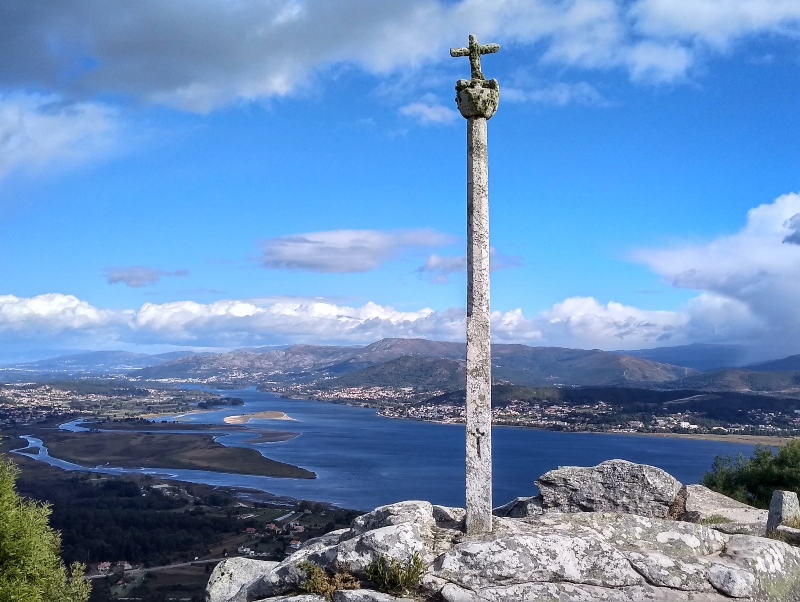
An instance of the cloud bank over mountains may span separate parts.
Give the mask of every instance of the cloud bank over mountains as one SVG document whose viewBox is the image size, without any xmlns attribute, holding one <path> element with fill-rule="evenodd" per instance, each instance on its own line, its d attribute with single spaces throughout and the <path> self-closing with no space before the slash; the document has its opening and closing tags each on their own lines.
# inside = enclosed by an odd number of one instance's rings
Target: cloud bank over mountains
<svg viewBox="0 0 800 602">
<path fill-rule="evenodd" d="M 748 212 L 746 224 L 739 232 L 702 243 L 637 251 L 634 257 L 675 286 L 701 292 L 680 311 L 644 310 L 614 302 L 604 304 L 591 297 L 569 298 L 534 316 L 525 316 L 520 309 L 493 313 L 492 326 L 495 341 L 591 348 L 622 349 L 702 342 L 743 343 L 776 355 L 800 352 L 800 245 L 793 242 L 800 219 L 800 194 L 786 194 L 770 204 L 761 205 Z M 0 345 L 39 340 L 69 345 L 148 344 L 228 348 L 237 346 L 294 342 L 363 343 L 386 337 L 419 337 L 450 340 L 464 339 L 464 309 L 401 311 L 369 302 L 357 308 L 313 299 L 228 300 L 205 304 L 187 301 L 158 304 L 147 303 L 135 310 L 114 310 L 98 308 L 73 296 L 55 293 L 28 298 L 0 295 Z"/>
</svg>

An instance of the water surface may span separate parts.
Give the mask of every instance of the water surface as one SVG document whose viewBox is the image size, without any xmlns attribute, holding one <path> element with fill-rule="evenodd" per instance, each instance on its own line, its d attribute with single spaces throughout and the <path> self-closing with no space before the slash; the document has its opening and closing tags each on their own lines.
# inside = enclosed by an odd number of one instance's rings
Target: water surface
<svg viewBox="0 0 800 602">
<path fill-rule="evenodd" d="M 95 470 L 114 473 L 137 472 L 214 485 L 247 487 L 302 499 L 330 502 L 344 507 L 367 510 L 382 504 L 409 499 L 425 499 L 434 503 L 464 507 L 464 427 L 384 418 L 376 415 L 376 410 L 312 401 L 281 399 L 270 394 L 249 389 L 232 392 L 218 391 L 244 399 L 245 406 L 227 407 L 190 416 L 190 422 L 215 425 L 221 433 L 228 427 L 223 421 L 226 416 L 267 411 L 283 411 L 297 421 L 251 420 L 246 427 L 296 432 L 300 435 L 290 441 L 260 444 L 247 443 L 255 436 L 240 432 L 219 436 L 216 440 L 225 445 L 257 449 L 268 458 L 300 466 L 318 474 L 315 480 L 281 479 L 200 471 L 163 469 L 127 470 L 104 467 Z M 496 506 L 517 497 L 537 494 L 534 480 L 547 471 L 563 465 L 591 466 L 608 459 L 619 458 L 661 467 L 685 483 L 697 483 L 717 455 L 751 454 L 755 446 L 722 442 L 625 435 L 556 432 L 496 426 L 493 430 L 493 495 Z M 41 451 L 37 458 L 69 470 L 87 470 L 82 467 L 54 459 Z M 65 428 L 78 430 L 73 422 Z"/>
</svg>

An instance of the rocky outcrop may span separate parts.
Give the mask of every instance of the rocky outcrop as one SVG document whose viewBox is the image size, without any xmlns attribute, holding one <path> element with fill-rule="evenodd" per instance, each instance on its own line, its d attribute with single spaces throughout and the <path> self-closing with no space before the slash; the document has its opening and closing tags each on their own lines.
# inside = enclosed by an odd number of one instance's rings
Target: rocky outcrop
<svg viewBox="0 0 800 602">
<path fill-rule="evenodd" d="M 246 591 L 248 586 L 276 567 L 279 563 L 238 557 L 233 557 L 218 563 L 212 572 L 206 588 L 206 602 L 233 602 L 246 601 Z"/>
<path fill-rule="evenodd" d="M 610 460 L 593 467 L 562 467 L 545 473 L 535 482 L 541 493 L 542 506 L 545 512 L 625 512 L 649 517 L 666 518 L 682 484 L 664 471 L 655 467 L 633 463 L 623 460 Z"/>
<path fill-rule="evenodd" d="M 427 566 L 418 593 L 422 598 L 447 602 L 642 602 L 719 602 L 736 599 L 758 602 L 800 601 L 800 550 L 783 542 L 748 534 L 730 534 L 703 524 L 664 518 L 680 496 L 680 510 L 698 521 L 712 511 L 709 504 L 722 501 L 700 489 L 685 488 L 658 469 L 614 461 L 591 469 L 561 469 L 560 475 L 547 474 L 539 482 L 550 483 L 550 496 L 542 492 L 542 499 L 524 498 L 507 505 L 504 512 L 520 517 L 494 516 L 492 534 L 468 538 L 463 531 L 464 510 L 412 501 L 383 506 L 354 520 L 350 527 L 307 542 L 301 549 L 274 567 L 263 564 L 262 574 L 247 573 L 248 582 L 228 600 L 320 602 L 319 596 L 298 593 L 305 578 L 303 562 L 311 562 L 332 573 L 346 568 L 360 580 L 364 589 L 334 592 L 333 602 L 397 602 L 405 599 L 378 592 L 367 578 L 367 567 L 379 557 L 405 563 L 416 557 Z M 746 510 L 733 503 L 718 507 L 716 513 L 728 512 L 733 518 L 752 519 Z M 220 592 L 223 575 L 236 567 L 222 563 L 211 578 Z M 553 499 L 560 508 L 601 507 L 602 511 L 554 512 Z M 574 483 L 585 482 L 593 493 L 589 496 L 574 495 Z M 612 494 L 601 495 L 602 482 L 619 495 L 614 505 Z M 557 493 L 555 483 L 563 482 L 564 491 Z M 231 593 L 245 578 L 225 589 Z M 634 491 L 642 491 L 642 500 L 633 499 Z M 638 514 L 619 509 L 636 507 Z"/>
</svg>

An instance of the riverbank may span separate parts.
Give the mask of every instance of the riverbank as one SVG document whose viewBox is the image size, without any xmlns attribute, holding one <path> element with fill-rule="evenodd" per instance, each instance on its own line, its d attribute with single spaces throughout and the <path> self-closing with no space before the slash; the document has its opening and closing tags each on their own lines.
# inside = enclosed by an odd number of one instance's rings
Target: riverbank
<svg viewBox="0 0 800 602">
<path fill-rule="evenodd" d="M 782 446 L 796 438 L 790 437 L 779 437 L 755 435 L 733 434 L 724 435 L 720 434 L 693 434 L 671 433 L 631 433 L 605 432 L 597 434 L 628 435 L 650 437 L 673 438 L 683 439 L 754 445 L 759 445 L 773 447 Z"/>
<path fill-rule="evenodd" d="M 654 432 L 606 431 L 571 431 L 514 424 L 496 424 L 492 426 L 507 428 L 569 434 L 594 435 L 617 435 L 639 437 L 649 437 L 719 442 L 742 445 L 759 445 L 773 447 L 782 446 L 796 438 L 793 437 L 767 436 L 763 435 L 728 434 L 698 434 L 663 432 Z M 385 418 L 435 424 L 463 426 L 464 422 L 459 422 L 428 420 L 386 415 L 378 411 L 377 415 Z"/>
</svg>

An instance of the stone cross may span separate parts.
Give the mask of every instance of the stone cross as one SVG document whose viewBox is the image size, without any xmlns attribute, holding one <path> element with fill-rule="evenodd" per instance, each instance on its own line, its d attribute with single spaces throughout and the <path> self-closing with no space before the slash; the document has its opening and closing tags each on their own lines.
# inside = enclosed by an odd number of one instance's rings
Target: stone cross
<svg viewBox="0 0 800 602">
<path fill-rule="evenodd" d="M 468 56 L 470 60 L 471 72 L 471 79 L 476 80 L 485 80 L 481 70 L 481 63 L 480 56 L 484 54 L 497 53 L 500 48 L 498 44 L 479 45 L 476 35 L 469 35 L 469 43 L 467 48 L 450 49 L 450 53 L 451 57 L 457 57 Z"/>
<path fill-rule="evenodd" d="M 499 51 L 499 45 L 480 46 L 475 36 L 469 35 L 469 48 L 451 49 L 451 57 L 469 56 L 472 72 L 472 80 L 459 80 L 456 85 L 456 101 L 460 112 L 467 121 L 467 333 L 466 398 L 466 531 L 469 536 L 492 532 L 491 362 L 489 263 L 490 250 L 489 239 L 487 121 L 496 111 L 499 100 L 499 88 L 497 80 L 485 80 L 480 67 L 480 55 Z"/>
</svg>

